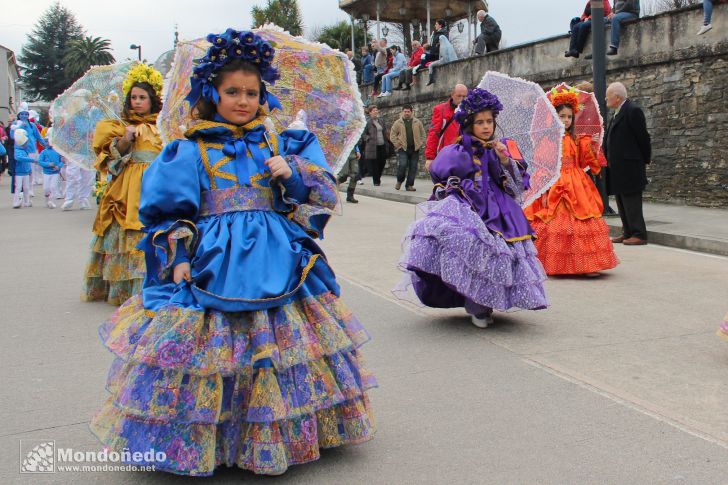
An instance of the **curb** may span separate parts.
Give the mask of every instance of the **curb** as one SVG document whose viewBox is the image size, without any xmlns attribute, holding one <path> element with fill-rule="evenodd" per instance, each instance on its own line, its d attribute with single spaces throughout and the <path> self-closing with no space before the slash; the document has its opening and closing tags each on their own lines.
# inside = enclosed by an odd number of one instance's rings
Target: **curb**
<svg viewBox="0 0 728 485">
<path fill-rule="evenodd" d="M 728 241 L 720 239 L 683 234 L 677 234 L 652 230 L 648 230 L 648 239 L 651 244 L 722 256 L 728 256 Z M 376 190 L 365 186 L 357 186 L 356 194 L 396 202 L 411 204 L 417 204 L 428 199 L 429 193 L 425 192 L 419 192 L 415 194 L 405 192 L 401 193 L 393 193 Z M 610 217 L 604 219 L 610 229 L 610 236 L 619 236 L 621 229 L 621 220 L 617 217 Z M 347 192 L 344 188 L 341 192 Z M 650 225 L 649 219 L 646 225 Z"/>
</svg>

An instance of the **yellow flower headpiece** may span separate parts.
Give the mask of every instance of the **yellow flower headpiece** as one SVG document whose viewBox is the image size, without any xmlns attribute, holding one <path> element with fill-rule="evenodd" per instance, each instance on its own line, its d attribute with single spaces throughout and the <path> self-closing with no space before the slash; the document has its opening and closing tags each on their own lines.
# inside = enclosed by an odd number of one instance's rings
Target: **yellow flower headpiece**
<svg viewBox="0 0 728 485">
<path fill-rule="evenodd" d="M 128 71 L 127 76 L 123 83 L 122 87 L 124 98 L 128 94 L 134 84 L 140 82 L 144 82 L 150 84 L 157 95 L 161 96 L 163 84 L 163 77 L 161 73 L 152 67 L 142 63 L 140 63 Z"/>
<path fill-rule="evenodd" d="M 579 102 L 578 94 L 578 90 L 572 87 L 567 88 L 554 88 L 549 92 L 548 97 L 554 107 L 565 105 L 570 106 L 575 116 L 580 111 L 582 107 Z"/>
</svg>

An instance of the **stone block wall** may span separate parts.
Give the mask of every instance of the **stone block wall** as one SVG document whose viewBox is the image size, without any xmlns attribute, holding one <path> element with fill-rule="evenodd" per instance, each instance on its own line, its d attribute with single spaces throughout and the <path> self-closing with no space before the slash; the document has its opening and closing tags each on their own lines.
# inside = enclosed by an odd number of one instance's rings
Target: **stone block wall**
<svg viewBox="0 0 728 485">
<path fill-rule="evenodd" d="M 646 199 L 663 202 L 728 208 L 728 4 L 715 5 L 713 16 L 713 30 L 699 38 L 696 33 L 702 23 L 702 9 L 698 6 L 644 18 L 623 27 L 619 56 L 607 58 L 607 82 L 620 81 L 626 85 L 630 97 L 644 109 L 653 143 L 653 162 L 648 169 L 649 185 L 645 194 Z M 495 70 L 534 81 L 548 88 L 563 81 L 571 84 L 592 78 L 591 62 L 583 59 L 564 58 L 563 53 L 568 46 L 568 36 L 564 35 L 506 49 L 480 57 L 460 60 L 437 68 L 435 85 L 426 86 L 427 75 L 418 76 L 412 90 L 384 98 L 369 98 L 381 108 L 382 115 L 389 125 L 398 117 L 403 104 L 413 104 L 416 114 L 429 129 L 432 107 L 447 99 L 453 85 L 459 82 L 475 87 L 487 70 Z M 393 159 L 388 162 L 388 172 L 392 174 L 397 161 Z M 569 18 L 564 18 L 567 31 Z"/>
</svg>

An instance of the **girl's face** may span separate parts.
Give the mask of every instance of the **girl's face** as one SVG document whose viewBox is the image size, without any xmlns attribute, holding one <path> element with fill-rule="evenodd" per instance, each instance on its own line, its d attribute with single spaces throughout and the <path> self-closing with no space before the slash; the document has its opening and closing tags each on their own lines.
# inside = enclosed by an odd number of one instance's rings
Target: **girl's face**
<svg viewBox="0 0 728 485">
<path fill-rule="evenodd" d="M 251 121 L 256 117 L 260 104 L 260 82 L 259 78 L 256 74 L 242 71 L 235 71 L 224 74 L 221 84 L 217 88 L 220 100 L 217 106 L 217 113 L 231 123 L 238 125 L 244 125 Z"/>
<path fill-rule="evenodd" d="M 370 117 L 374 118 L 378 118 L 379 112 L 378 108 L 374 108 L 370 110 Z"/>
<path fill-rule="evenodd" d="M 150 114 L 151 110 L 152 102 L 150 97 L 146 90 L 139 87 L 133 87 L 130 94 L 130 104 L 133 111 L 138 115 L 142 116 Z"/>
<path fill-rule="evenodd" d="M 558 114 L 560 119 L 564 125 L 566 130 L 568 130 L 571 128 L 573 121 L 573 110 L 569 107 L 562 107 Z"/>
<path fill-rule="evenodd" d="M 476 114 L 473 121 L 472 130 L 475 137 L 488 142 L 493 136 L 495 131 L 495 120 L 492 111 L 483 111 Z"/>
</svg>

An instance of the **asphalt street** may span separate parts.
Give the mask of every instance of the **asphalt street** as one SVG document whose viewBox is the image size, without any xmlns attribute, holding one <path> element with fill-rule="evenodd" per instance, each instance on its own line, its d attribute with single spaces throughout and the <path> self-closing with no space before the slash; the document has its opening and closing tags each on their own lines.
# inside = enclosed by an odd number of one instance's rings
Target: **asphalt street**
<svg viewBox="0 0 728 485">
<path fill-rule="evenodd" d="M 728 476 L 728 345 L 714 334 L 728 306 L 728 258 L 654 246 L 616 248 L 622 264 L 597 279 L 553 278 L 546 283 L 551 307 L 544 311 L 495 314 L 496 323 L 485 331 L 472 326 L 463 311 L 427 309 L 394 299 L 390 291 L 402 275 L 397 268 L 401 235 L 415 215 L 413 206 L 360 196 L 360 205 L 345 204 L 343 215 L 332 220 L 322 244 L 342 286 L 343 297 L 373 336 L 363 351 L 381 386 L 370 392 L 379 427 L 375 439 L 363 445 L 325 451 L 318 462 L 293 468 L 278 478 L 259 477 L 237 469 L 225 469 L 195 483 L 234 483 L 242 482 L 341 484 L 479 483 L 488 484 L 726 484 Z M 143 472 L 20 474 L 21 444 L 53 440 L 59 446 L 88 452 L 101 448 L 86 426 L 105 397 L 104 383 L 111 357 L 98 340 L 97 327 L 114 309 L 105 303 L 82 303 L 79 299 L 83 267 L 88 251 L 93 211 L 65 211 L 45 209 L 37 196 L 35 208 L 11 210 L 7 178 L 0 183 L 1 314 L 0 475 L 0 484 L 29 483 L 188 483 L 190 478 Z"/>
</svg>

